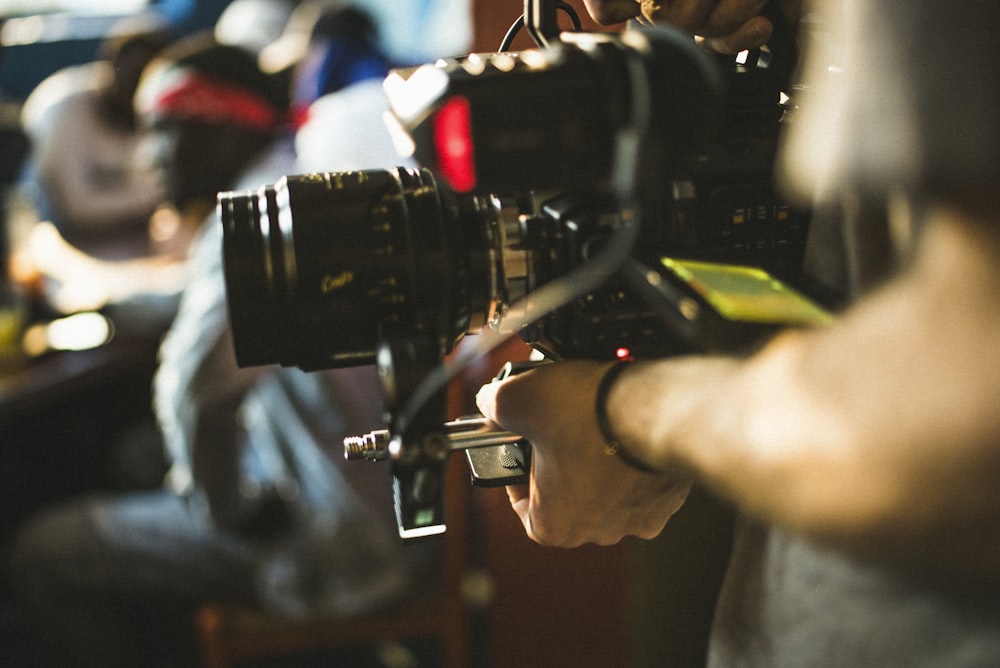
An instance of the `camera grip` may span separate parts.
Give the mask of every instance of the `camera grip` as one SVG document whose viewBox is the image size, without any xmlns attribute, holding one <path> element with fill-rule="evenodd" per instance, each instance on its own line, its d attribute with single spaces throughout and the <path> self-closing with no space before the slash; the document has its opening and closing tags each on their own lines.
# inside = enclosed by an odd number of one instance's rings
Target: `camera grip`
<svg viewBox="0 0 1000 668">
<path fill-rule="evenodd" d="M 517 443 L 469 449 L 464 451 L 470 468 L 472 485 L 482 487 L 496 487 L 526 483 L 529 478 L 531 446 L 526 440 Z"/>
</svg>

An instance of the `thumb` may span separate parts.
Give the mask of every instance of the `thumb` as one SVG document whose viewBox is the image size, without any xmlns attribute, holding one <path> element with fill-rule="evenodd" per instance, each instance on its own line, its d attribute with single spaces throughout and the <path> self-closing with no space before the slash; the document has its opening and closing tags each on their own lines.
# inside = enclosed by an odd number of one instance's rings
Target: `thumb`
<svg viewBox="0 0 1000 668">
<path fill-rule="evenodd" d="M 492 421 L 496 422 L 496 399 L 498 388 L 502 381 L 493 381 L 482 386 L 476 396 L 476 404 L 479 410 L 484 416 Z"/>
</svg>

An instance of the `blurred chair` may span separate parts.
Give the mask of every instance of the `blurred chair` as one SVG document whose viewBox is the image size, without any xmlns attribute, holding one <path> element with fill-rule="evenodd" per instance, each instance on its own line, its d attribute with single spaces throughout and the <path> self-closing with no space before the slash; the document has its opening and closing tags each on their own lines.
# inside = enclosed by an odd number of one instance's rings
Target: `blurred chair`
<svg viewBox="0 0 1000 668">
<path fill-rule="evenodd" d="M 454 455 L 446 473 L 446 512 L 447 530 L 441 542 L 439 577 L 425 584 L 410 598 L 384 611 L 354 619 L 324 619 L 293 620 L 254 608 L 209 604 L 197 610 L 195 621 L 205 668 L 228 668 L 245 661 L 298 653 L 373 645 L 389 641 L 434 640 L 439 648 L 441 668 L 467 668 L 471 662 L 471 633 L 468 604 L 464 589 L 469 563 L 470 484 L 464 458 Z"/>
</svg>

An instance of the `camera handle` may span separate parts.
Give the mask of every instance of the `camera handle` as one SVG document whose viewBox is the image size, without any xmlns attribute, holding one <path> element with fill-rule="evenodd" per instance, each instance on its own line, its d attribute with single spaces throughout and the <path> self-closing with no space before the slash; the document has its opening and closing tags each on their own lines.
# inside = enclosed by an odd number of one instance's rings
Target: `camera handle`
<svg viewBox="0 0 1000 668">
<path fill-rule="evenodd" d="M 449 453 L 448 439 L 443 435 L 441 425 L 446 415 L 446 398 L 443 386 L 425 396 L 418 409 L 411 412 L 405 422 L 400 421 L 400 408 L 424 378 L 438 365 L 439 355 L 438 347 L 432 338 L 412 335 L 387 335 L 380 337 L 381 342 L 376 352 L 376 369 L 388 429 L 369 438 L 361 437 L 362 441 L 377 443 L 390 460 L 395 507 L 399 532 L 401 538 L 418 538 L 443 533 L 446 529 L 444 513 L 444 475 Z M 357 439 L 349 438 L 344 441 L 346 458 L 351 459 L 351 451 L 357 446 Z"/>
<path fill-rule="evenodd" d="M 527 482 L 530 469 L 531 446 L 529 442 L 521 436 L 502 429 L 481 415 L 477 414 L 443 423 L 434 439 L 435 460 L 445 457 L 453 451 L 464 450 L 470 467 L 472 484 L 482 487 L 496 487 Z M 400 445 L 393 437 L 389 429 L 381 429 L 358 436 L 344 438 L 345 458 L 349 460 L 383 461 L 389 459 L 401 459 Z M 500 380 L 549 362 L 520 361 L 506 363 L 494 379 Z M 399 483 L 398 477 L 394 482 Z"/>
<path fill-rule="evenodd" d="M 556 7 L 558 3 L 553 0 L 524 0 L 524 20 L 526 29 L 537 45 L 541 47 L 549 46 L 553 41 L 558 41 L 559 31 Z"/>
<path fill-rule="evenodd" d="M 440 367 L 438 350 L 432 339 L 409 336 L 384 336 L 376 354 L 376 369 L 389 428 L 344 438 L 345 459 L 390 460 L 396 516 L 400 536 L 405 539 L 426 537 L 443 533 L 446 529 L 444 513 L 444 472 L 453 450 L 465 450 L 472 470 L 473 483 L 480 486 L 497 486 L 527 481 L 531 447 L 521 436 L 502 430 L 482 416 L 444 422 L 446 399 L 443 385 L 424 399 L 417 410 L 401 421 L 399 408 L 432 370 Z M 496 378 L 501 379 L 537 365 L 531 362 L 507 362 Z"/>
<path fill-rule="evenodd" d="M 530 444 L 519 435 L 501 429 L 481 415 L 473 415 L 444 423 L 441 428 L 444 439 L 440 444 L 448 452 L 464 450 L 470 467 L 473 484 L 484 487 L 493 487 L 526 482 L 530 466 Z M 383 461 L 390 458 L 394 447 L 389 430 L 374 430 L 361 436 L 352 436 L 344 439 L 345 457 L 349 460 Z"/>
<path fill-rule="evenodd" d="M 566 2 L 555 0 L 524 0 L 524 13 L 516 19 L 505 35 L 498 50 L 500 52 L 508 51 L 515 37 L 521 28 L 525 28 L 538 47 L 544 48 L 559 40 L 560 30 L 557 19 L 557 10 L 561 10 L 567 13 L 571 20 L 575 31 L 580 32 L 583 26 L 574 8 Z"/>
</svg>

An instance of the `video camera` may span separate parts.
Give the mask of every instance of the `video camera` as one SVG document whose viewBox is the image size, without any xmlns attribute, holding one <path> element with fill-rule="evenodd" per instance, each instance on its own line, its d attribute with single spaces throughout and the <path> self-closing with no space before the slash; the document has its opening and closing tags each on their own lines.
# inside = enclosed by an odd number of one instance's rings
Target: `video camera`
<svg viewBox="0 0 1000 668">
<path fill-rule="evenodd" d="M 422 168 L 294 175 L 252 192 L 220 193 L 226 279 L 237 360 L 241 366 L 276 363 L 311 370 L 375 363 L 380 379 L 387 429 L 345 440 L 348 458 L 391 460 L 400 532 L 404 538 L 444 532 L 441 480 L 451 450 L 465 449 L 478 484 L 503 484 L 526 479 L 530 450 L 520 438 L 477 420 L 445 421 L 445 385 L 468 360 L 486 352 L 489 341 L 444 364 L 462 336 L 487 328 L 517 334 L 550 359 L 651 358 L 690 352 L 737 349 L 782 324 L 816 315 L 786 286 L 797 282 L 809 217 L 783 204 L 772 188 L 772 166 L 794 58 L 794 37 L 777 31 L 769 49 L 737 58 L 708 55 L 689 36 L 664 28 L 631 28 L 619 35 L 558 32 L 555 2 L 526 0 L 523 22 L 540 48 L 452 59 L 390 74 L 385 83 L 396 141 Z"/>
</svg>

